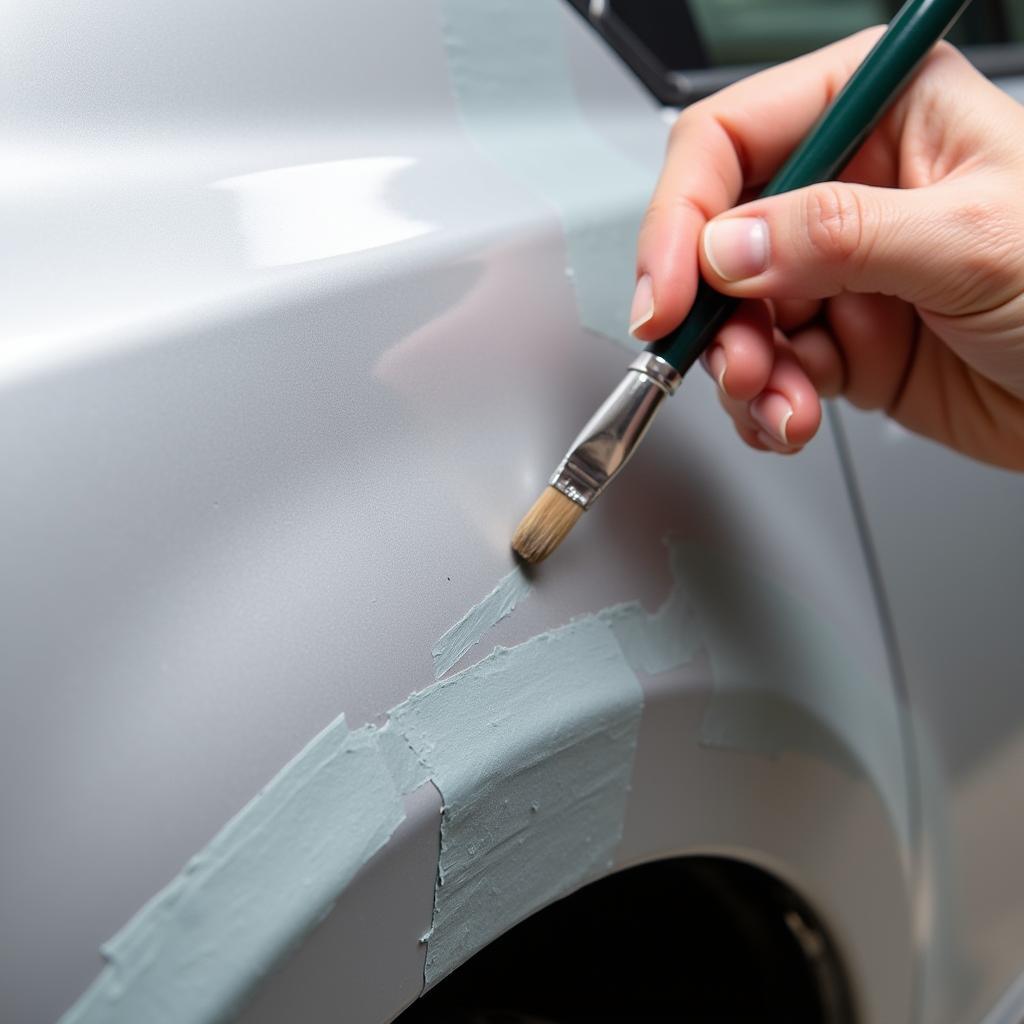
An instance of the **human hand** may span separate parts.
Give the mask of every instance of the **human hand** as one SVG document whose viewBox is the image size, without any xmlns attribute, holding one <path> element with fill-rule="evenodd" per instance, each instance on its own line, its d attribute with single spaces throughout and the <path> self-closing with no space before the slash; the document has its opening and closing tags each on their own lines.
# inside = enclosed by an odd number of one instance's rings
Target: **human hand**
<svg viewBox="0 0 1024 1024">
<path fill-rule="evenodd" d="M 821 421 L 820 398 L 842 395 L 859 408 L 882 410 L 907 428 L 985 462 L 1024 471 L 1024 108 L 985 79 L 954 48 L 940 43 L 925 60 L 911 84 L 867 139 L 838 181 L 732 207 L 762 187 L 801 140 L 876 40 L 881 30 L 872 29 L 738 83 L 683 111 L 673 129 L 663 170 L 641 229 L 631 330 L 639 340 L 657 340 L 679 324 L 693 301 L 699 272 L 720 292 L 746 299 L 701 360 L 720 386 L 720 400 L 744 442 L 760 450 L 794 454 L 813 437 Z"/>
</svg>

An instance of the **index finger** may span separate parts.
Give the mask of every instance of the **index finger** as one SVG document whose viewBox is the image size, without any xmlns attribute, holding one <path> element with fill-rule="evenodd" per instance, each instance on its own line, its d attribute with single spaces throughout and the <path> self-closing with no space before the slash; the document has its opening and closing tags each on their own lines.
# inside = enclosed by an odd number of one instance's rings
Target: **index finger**
<svg viewBox="0 0 1024 1024">
<path fill-rule="evenodd" d="M 765 183 L 801 141 L 881 34 L 882 28 L 869 29 L 800 58 L 753 75 L 684 110 L 672 130 L 663 169 L 639 233 L 637 278 L 650 278 L 653 312 L 633 332 L 643 340 L 659 339 L 679 324 L 692 304 L 699 273 L 696 244 L 706 221 L 736 204 L 744 187 Z"/>
</svg>

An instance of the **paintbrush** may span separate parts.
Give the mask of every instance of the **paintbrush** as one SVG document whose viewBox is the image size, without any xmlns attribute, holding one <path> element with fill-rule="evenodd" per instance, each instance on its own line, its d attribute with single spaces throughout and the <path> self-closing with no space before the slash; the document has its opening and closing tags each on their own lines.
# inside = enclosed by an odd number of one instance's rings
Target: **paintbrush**
<svg viewBox="0 0 1024 1024">
<path fill-rule="evenodd" d="M 692 366 L 739 304 L 739 300 L 717 292 L 701 279 L 691 310 L 678 328 L 652 344 L 630 365 L 628 374 L 588 422 L 511 539 L 514 551 L 528 563 L 541 562 L 561 543 L 578 520 L 624 466 L 647 431 L 663 399 L 676 391 L 685 372 Z M 808 135 L 760 194 L 767 197 L 835 178 L 904 87 L 930 49 L 949 29 L 970 0 L 908 0 Z"/>
</svg>

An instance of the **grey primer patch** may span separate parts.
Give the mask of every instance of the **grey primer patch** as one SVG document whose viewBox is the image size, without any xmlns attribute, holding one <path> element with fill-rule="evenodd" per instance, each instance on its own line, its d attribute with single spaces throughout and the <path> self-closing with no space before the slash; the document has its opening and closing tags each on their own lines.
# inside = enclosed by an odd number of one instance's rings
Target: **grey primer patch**
<svg viewBox="0 0 1024 1024">
<path fill-rule="evenodd" d="M 439 679 L 454 666 L 471 647 L 478 643 L 484 633 L 512 612 L 518 603 L 530 594 L 531 586 L 522 569 L 518 567 L 507 574 L 485 598 L 471 609 L 438 640 L 432 651 L 435 679 Z"/>
<path fill-rule="evenodd" d="M 625 323 L 635 279 L 635 245 L 641 219 L 655 181 L 656 169 L 643 169 L 606 143 L 588 124 L 579 105 L 569 71 L 564 34 L 566 12 L 553 2 L 527 3 L 522 0 L 443 0 L 444 33 L 453 85 L 462 118 L 473 141 L 495 164 L 527 185 L 557 212 L 565 227 L 569 275 L 573 281 L 582 324 L 635 352 L 635 343 L 628 338 Z"/>
<path fill-rule="evenodd" d="M 476 666 L 412 697 L 392 711 L 391 719 L 427 765 L 444 801 L 439 869 L 425 974 L 428 985 L 437 981 L 505 930 L 552 899 L 610 868 L 622 828 L 642 699 L 640 688 L 609 626 L 592 616 L 509 649 L 499 649 Z"/>
<path fill-rule="evenodd" d="M 667 601 L 650 616 L 637 601 L 614 606 L 508 649 L 497 648 L 487 659 L 413 696 L 391 711 L 389 728 L 396 726 L 443 795 L 442 834 L 432 927 L 427 941 L 426 984 L 434 984 L 500 934 L 541 907 L 610 869 L 622 830 L 643 696 L 635 672 L 653 675 L 678 669 L 693 659 L 700 645 L 697 621 L 688 604 L 682 582 L 679 549 L 671 545 L 671 566 L 675 583 Z"/>
<path fill-rule="evenodd" d="M 107 965 L 81 999 L 61 1018 L 63 1024 L 179 1024 L 220 1020 L 238 1010 L 254 984 L 312 929 L 326 914 L 360 866 L 384 844 L 404 817 L 403 804 L 382 756 L 372 726 L 349 733 L 342 716 L 320 734 L 199 853 L 170 884 L 141 909 L 101 950 Z"/>
<path fill-rule="evenodd" d="M 681 667 L 696 647 L 695 622 L 677 585 L 671 598 L 654 616 L 634 602 L 584 617 L 509 649 L 497 648 L 478 664 L 418 691 L 390 711 L 386 725 L 349 731 L 341 716 L 308 745 L 101 950 L 108 965 L 61 1021 L 65 1024 L 208 1024 L 236 1012 L 263 976 L 284 958 L 326 914 L 362 865 L 381 848 L 404 817 L 401 795 L 431 780 L 442 793 L 441 848 L 424 980 L 431 985 L 517 921 L 611 867 L 622 830 L 643 697 L 635 671 L 656 672 Z"/>
<path fill-rule="evenodd" d="M 685 577 L 683 559 L 685 548 L 678 543 L 667 542 L 670 553 L 670 567 L 674 585 L 665 603 L 652 615 L 648 615 L 636 601 L 614 606 L 599 613 L 600 617 L 612 626 L 631 666 L 649 675 L 655 675 L 677 669 L 693 659 L 702 640 L 699 625 L 683 583 Z"/>
</svg>

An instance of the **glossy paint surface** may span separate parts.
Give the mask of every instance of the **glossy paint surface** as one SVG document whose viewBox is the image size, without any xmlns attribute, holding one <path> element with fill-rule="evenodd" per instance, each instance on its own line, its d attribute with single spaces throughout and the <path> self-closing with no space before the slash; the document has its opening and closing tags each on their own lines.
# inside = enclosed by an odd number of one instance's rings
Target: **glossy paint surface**
<svg viewBox="0 0 1024 1024">
<path fill-rule="evenodd" d="M 623 348 L 582 325 L 564 216 L 543 190 L 488 153 L 465 120 L 450 76 L 451 10 L 434 3 L 257 5 L 106 1 L 89 9 L 17 4 L 6 16 L 0 79 L 9 109 L 0 183 L 5 299 L 0 308 L 0 635 L 5 713 L 0 719 L 0 1016 L 15 1021 L 53 1020 L 77 999 L 101 968 L 97 950 L 324 726 L 343 713 L 354 730 L 433 682 L 437 640 L 511 570 L 507 538 L 569 441 L 624 370 Z M 763 864 L 797 887 L 836 932 L 865 1021 L 912 1020 L 914 997 L 912 821 L 900 706 L 841 458 L 830 430 L 798 460 L 766 459 L 743 449 L 725 428 L 709 381 L 692 375 L 622 478 L 534 579 L 531 596 L 453 667 L 627 600 L 655 610 L 673 588 L 662 537 L 677 536 L 716 568 L 687 575 L 687 598 L 700 621 L 705 654 L 680 670 L 639 676 L 645 702 L 617 865 L 697 850 L 727 853 Z M 405 797 L 406 818 L 303 946 L 261 985 L 241 1019 L 387 1021 L 420 992 L 438 856 L 439 798 L 429 785 Z M 496 123 L 510 152 L 544 138 L 552 165 L 572 164 L 581 126 L 616 166 L 634 166 L 620 190 L 586 191 L 582 211 L 597 231 L 640 218 L 636 176 L 655 181 L 668 122 L 571 10 L 538 3 L 510 5 L 516 16 L 555 32 L 574 103 L 535 106 Z M 956 981 L 960 1006 L 998 996 L 1002 968 Z M 833 686 L 862 680 L 867 719 L 837 715 Z M 607 281 L 626 315 L 632 279 Z M 835 643 L 826 654 L 807 640 L 823 622 Z"/>
<path fill-rule="evenodd" d="M 1024 549 L 1017 535 L 1024 512 L 1024 478 L 958 457 L 893 425 L 843 409 L 852 460 L 878 560 L 912 712 L 911 724 L 918 752 L 922 862 L 919 878 L 919 930 L 925 975 L 923 1020 L 947 1022 L 980 1020 L 1021 973 L 1024 962 L 1024 892 L 1018 867 L 1024 862 L 1024 815 L 1020 814 L 1024 759 L 1024 621 L 1019 595 L 1024 572 Z M 1024 1009 L 1021 992 L 991 1024 L 1019 1020 Z"/>
</svg>

